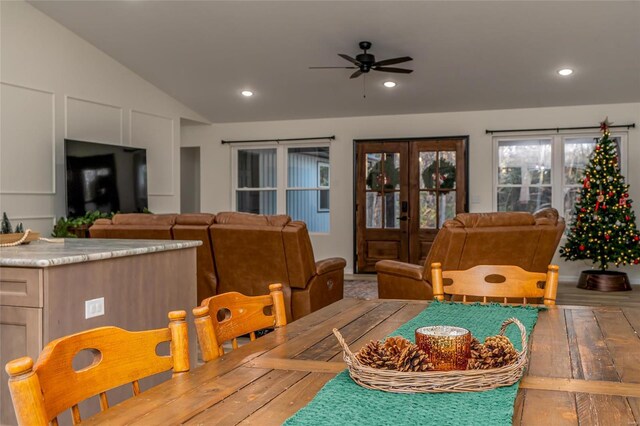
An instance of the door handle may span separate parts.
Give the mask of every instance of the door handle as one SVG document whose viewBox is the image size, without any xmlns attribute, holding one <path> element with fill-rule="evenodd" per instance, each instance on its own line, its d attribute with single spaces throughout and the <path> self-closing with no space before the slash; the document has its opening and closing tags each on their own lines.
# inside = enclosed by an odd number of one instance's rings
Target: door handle
<svg viewBox="0 0 640 426">
<path fill-rule="evenodd" d="M 398 219 L 401 221 L 405 221 L 409 220 L 409 217 L 405 215 L 406 216 L 402 216 Z"/>
</svg>

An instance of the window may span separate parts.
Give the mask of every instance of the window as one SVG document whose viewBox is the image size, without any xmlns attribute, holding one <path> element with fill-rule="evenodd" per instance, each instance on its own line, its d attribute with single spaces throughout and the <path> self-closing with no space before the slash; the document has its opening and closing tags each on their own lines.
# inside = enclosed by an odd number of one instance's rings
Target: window
<svg viewBox="0 0 640 426">
<path fill-rule="evenodd" d="M 496 211 L 525 211 L 532 212 L 547 207 L 555 207 L 568 221 L 571 217 L 576 200 L 582 186 L 585 171 L 599 135 L 590 133 L 589 135 L 551 135 L 542 137 L 522 138 L 499 137 L 494 139 L 497 156 L 497 174 L 495 179 Z M 622 148 L 627 136 L 621 134 L 611 134 L 611 138 L 616 144 L 621 160 Z M 624 163 L 621 161 L 621 167 L 624 174 Z"/>
<path fill-rule="evenodd" d="M 293 146 L 279 145 L 275 147 L 261 148 L 233 148 L 232 153 L 233 157 L 234 195 L 233 205 L 236 211 L 265 214 L 288 214 L 294 220 L 305 221 L 310 232 L 328 233 L 330 212 L 330 173 L 329 146 Z"/>
</svg>

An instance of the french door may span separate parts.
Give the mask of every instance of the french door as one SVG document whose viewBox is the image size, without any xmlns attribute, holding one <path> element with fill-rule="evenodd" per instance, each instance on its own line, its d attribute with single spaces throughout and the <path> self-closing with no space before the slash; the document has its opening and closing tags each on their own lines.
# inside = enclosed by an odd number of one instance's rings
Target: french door
<svg viewBox="0 0 640 426">
<path fill-rule="evenodd" d="M 356 141 L 355 176 L 355 213 L 356 231 L 355 251 L 357 272 L 374 272 L 376 261 L 388 259 L 419 264 L 424 262 L 438 231 L 444 222 L 458 213 L 467 211 L 467 200 L 466 183 L 467 179 L 466 138 L 438 138 L 434 139 L 367 141 Z"/>
</svg>

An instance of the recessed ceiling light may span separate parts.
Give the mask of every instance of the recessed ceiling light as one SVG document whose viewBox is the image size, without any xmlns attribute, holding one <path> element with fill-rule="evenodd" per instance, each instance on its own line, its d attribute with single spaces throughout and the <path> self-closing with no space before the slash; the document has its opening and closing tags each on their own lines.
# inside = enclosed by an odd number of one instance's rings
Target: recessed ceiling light
<svg viewBox="0 0 640 426">
<path fill-rule="evenodd" d="M 392 81 L 387 81 L 383 83 L 384 86 L 388 88 L 392 88 L 396 86 L 396 83 Z"/>
<path fill-rule="evenodd" d="M 242 95 L 246 97 L 250 97 L 253 96 L 253 92 L 248 90 L 243 90 L 241 93 Z"/>
<path fill-rule="evenodd" d="M 558 69 L 558 74 L 562 76 L 568 76 L 574 73 L 573 69 L 568 68 L 564 68 L 559 70 Z"/>
</svg>

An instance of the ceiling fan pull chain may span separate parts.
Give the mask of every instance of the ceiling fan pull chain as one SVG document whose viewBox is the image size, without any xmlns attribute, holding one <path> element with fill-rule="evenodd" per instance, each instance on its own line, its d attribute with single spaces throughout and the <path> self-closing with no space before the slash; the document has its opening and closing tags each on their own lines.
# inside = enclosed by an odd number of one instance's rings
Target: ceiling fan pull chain
<svg viewBox="0 0 640 426">
<path fill-rule="evenodd" d="M 366 98 L 366 75 L 367 74 L 363 75 L 363 98 Z"/>
</svg>

